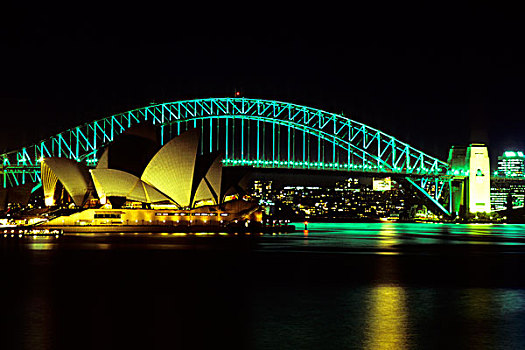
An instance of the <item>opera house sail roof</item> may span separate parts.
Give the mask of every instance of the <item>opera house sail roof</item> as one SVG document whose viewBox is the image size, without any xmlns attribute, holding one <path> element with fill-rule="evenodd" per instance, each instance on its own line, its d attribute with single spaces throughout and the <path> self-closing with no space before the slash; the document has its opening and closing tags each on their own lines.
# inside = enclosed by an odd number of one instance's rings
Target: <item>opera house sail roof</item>
<svg viewBox="0 0 525 350">
<path fill-rule="evenodd" d="M 44 195 L 46 205 L 54 205 L 54 196 L 58 181 L 60 182 L 70 195 L 75 205 L 82 206 L 85 198 L 90 188 L 91 179 L 87 167 L 81 163 L 65 158 L 45 158 L 41 163 L 42 185 L 43 185 Z"/>
<path fill-rule="evenodd" d="M 57 184 L 61 183 L 72 199 L 77 207 L 81 207 L 88 196 L 95 189 L 101 204 L 106 204 L 108 200 L 112 202 L 112 197 L 118 197 L 126 201 L 148 203 L 174 203 L 182 208 L 192 207 L 200 201 L 210 201 L 215 204 L 219 204 L 223 195 L 221 188 L 223 179 L 221 158 L 216 154 L 198 155 L 200 133 L 199 129 L 191 129 L 174 138 L 155 152 L 151 152 L 152 139 L 147 132 L 144 137 L 137 131 L 132 136 L 124 135 L 127 139 L 119 142 L 114 150 L 111 143 L 102 153 L 96 168 L 89 170 L 81 163 L 64 158 L 45 158 L 41 164 L 42 181 L 47 205 L 55 205 Z M 138 154 L 142 147 L 130 147 L 131 154 L 122 155 L 125 149 L 122 145 L 127 144 L 131 140 L 138 140 L 136 145 L 149 145 L 144 150 L 144 154 Z M 137 162 L 129 165 L 125 162 Z M 140 141 L 141 136 L 145 141 Z"/>
<path fill-rule="evenodd" d="M 124 197 L 129 200 L 133 201 L 137 201 L 145 203 L 170 202 L 172 201 L 163 194 L 134 175 L 120 170 L 112 169 L 94 169 L 90 170 L 98 196 L 101 200 L 111 196 L 120 197 Z"/>
<path fill-rule="evenodd" d="M 140 124 L 127 129 L 124 133 L 120 135 L 103 150 L 96 167 L 98 169 L 104 168 L 121 170 L 134 175 L 140 177 L 153 156 L 159 149 L 161 145 L 157 140 L 155 126 L 147 124 Z"/>
<path fill-rule="evenodd" d="M 144 171 L 141 178 L 144 182 L 148 183 L 167 195 L 182 207 L 190 207 L 191 191 L 194 178 L 194 171 L 196 163 L 199 140 L 199 131 L 196 129 L 192 129 L 176 137 L 164 145 L 153 157 Z"/>
<path fill-rule="evenodd" d="M 196 189 L 193 194 L 193 199 L 192 204 L 204 199 L 213 199 L 216 205 L 219 203 L 221 198 L 222 164 L 220 157 L 216 157 L 211 165 L 207 169 L 205 168 L 206 173 L 201 179 Z"/>
</svg>

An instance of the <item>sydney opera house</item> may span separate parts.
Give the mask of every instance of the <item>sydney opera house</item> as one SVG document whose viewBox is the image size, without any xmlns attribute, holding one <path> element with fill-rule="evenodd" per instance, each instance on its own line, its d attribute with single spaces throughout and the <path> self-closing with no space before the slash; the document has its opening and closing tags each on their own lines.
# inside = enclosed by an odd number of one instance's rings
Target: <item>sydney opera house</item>
<svg viewBox="0 0 525 350">
<path fill-rule="evenodd" d="M 44 158 L 41 163 L 41 174 L 45 205 L 51 208 L 56 208 L 55 213 L 42 226 L 76 232 L 103 231 L 114 228 L 120 231 L 155 230 L 176 230 L 191 227 L 197 230 L 236 224 L 256 223 L 261 221 L 261 214 L 256 203 L 239 198 L 239 177 L 233 172 L 225 176 L 221 157 L 217 154 L 200 155 L 199 148 L 200 131 L 196 129 L 188 130 L 160 147 L 153 127 L 137 127 L 130 129 L 107 147 L 99 157 L 96 167 L 90 169 L 82 163 L 64 158 Z"/>
</svg>

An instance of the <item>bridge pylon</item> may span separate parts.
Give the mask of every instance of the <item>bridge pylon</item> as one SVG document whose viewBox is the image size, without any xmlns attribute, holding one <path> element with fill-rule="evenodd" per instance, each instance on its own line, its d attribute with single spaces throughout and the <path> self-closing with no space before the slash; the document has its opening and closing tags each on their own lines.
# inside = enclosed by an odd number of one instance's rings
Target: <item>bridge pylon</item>
<svg viewBox="0 0 525 350">
<path fill-rule="evenodd" d="M 490 190 L 490 160 L 488 154 L 488 149 L 486 145 L 479 143 L 472 143 L 468 147 L 460 146 L 454 146 L 450 149 L 449 154 L 448 162 L 451 168 L 451 175 L 453 176 L 452 189 L 452 212 L 464 218 L 469 213 L 473 214 L 482 212 L 487 213 L 491 213 Z"/>
</svg>

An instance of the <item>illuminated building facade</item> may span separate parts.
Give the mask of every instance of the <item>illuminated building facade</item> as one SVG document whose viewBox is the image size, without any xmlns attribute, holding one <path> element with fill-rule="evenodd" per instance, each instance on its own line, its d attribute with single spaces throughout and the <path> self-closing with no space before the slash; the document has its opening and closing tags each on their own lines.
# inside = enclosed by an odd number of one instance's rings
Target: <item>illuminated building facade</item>
<svg viewBox="0 0 525 350">
<path fill-rule="evenodd" d="M 223 182 L 221 157 L 216 154 L 198 155 L 200 132 L 196 129 L 192 129 L 171 140 L 155 152 L 148 152 L 150 157 L 122 155 L 126 148 L 109 146 L 102 154 L 96 168 L 89 169 L 81 163 L 65 158 L 44 158 L 41 163 L 42 180 L 46 205 L 75 208 L 77 212 L 49 220 L 44 226 L 49 227 L 96 227 L 117 226 L 121 229 L 130 226 L 169 226 L 222 225 L 228 222 L 242 220 L 254 221 L 261 220 L 257 213 L 259 207 L 257 203 L 241 200 L 227 200 L 232 197 L 227 195 L 232 192 L 231 185 L 235 183 L 235 176 L 226 175 L 227 181 Z M 76 228 L 71 232 L 83 232 Z M 136 141 L 138 133 L 131 138 Z M 123 157 L 129 161 L 123 162 Z"/>
<path fill-rule="evenodd" d="M 253 196 L 258 198 L 263 201 L 267 201 L 271 195 L 272 193 L 272 181 L 270 180 L 255 180 L 253 184 Z"/>
<path fill-rule="evenodd" d="M 504 177 L 525 177 L 525 155 L 520 151 L 505 151 L 502 156 L 498 156 L 498 164 L 497 175 Z"/>
<path fill-rule="evenodd" d="M 107 208 L 118 208 L 134 206 L 130 203 L 136 202 L 148 205 L 165 205 L 181 209 L 194 207 L 197 203 L 218 204 L 221 200 L 222 164 L 219 156 L 197 157 L 197 151 L 200 134 L 198 130 L 194 129 L 186 132 L 168 142 L 148 159 L 139 156 L 121 155 L 127 151 L 121 149 L 118 142 L 113 150 L 113 143 L 104 151 L 96 168 L 90 170 L 83 164 L 67 158 L 44 158 L 41 163 L 42 180 L 46 206 L 52 206 L 69 201 L 77 207 L 84 207 L 89 197 L 98 199 L 99 203 Z M 124 157 L 128 162 L 121 162 Z M 133 140 L 138 137 L 134 133 Z"/>
<path fill-rule="evenodd" d="M 525 154 L 520 151 L 506 151 L 500 156 L 498 156 L 498 166 L 495 172 L 496 178 L 493 179 L 491 183 L 491 206 L 493 210 L 502 210 L 507 209 L 509 197 L 509 195 L 512 196 L 512 205 L 514 208 L 523 206 L 525 202 Z"/>
<path fill-rule="evenodd" d="M 73 204 L 79 207 L 83 205 L 93 187 L 87 167 L 81 163 L 65 158 L 44 158 L 41 163 L 42 185 L 44 192 L 45 206 L 53 206 L 58 202 L 72 200 Z"/>
<path fill-rule="evenodd" d="M 472 144 L 467 147 L 455 146 L 450 149 L 448 162 L 452 168 L 453 176 L 457 176 L 457 180 L 453 181 L 452 192 L 453 212 L 458 213 L 476 213 L 480 212 L 491 213 L 491 192 L 490 161 L 486 145 L 482 144 Z"/>
<path fill-rule="evenodd" d="M 525 203 L 525 181 L 521 181 L 516 179 L 499 179 L 493 179 L 491 182 L 491 204 L 492 210 L 503 210 L 508 209 L 507 206 L 508 196 L 511 195 L 512 197 L 512 207 L 522 207 Z"/>
<path fill-rule="evenodd" d="M 467 198 L 469 212 L 472 213 L 482 212 L 491 213 L 490 191 L 490 162 L 486 145 L 480 144 L 471 144 L 467 149 L 467 153 L 466 158 L 469 172 Z"/>
</svg>

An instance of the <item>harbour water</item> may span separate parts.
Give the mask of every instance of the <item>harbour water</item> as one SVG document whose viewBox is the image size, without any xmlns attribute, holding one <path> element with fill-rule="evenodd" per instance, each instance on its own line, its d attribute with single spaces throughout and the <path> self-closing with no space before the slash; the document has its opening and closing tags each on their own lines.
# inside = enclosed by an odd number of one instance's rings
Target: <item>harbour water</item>
<svg viewBox="0 0 525 350">
<path fill-rule="evenodd" d="M 255 235 L 213 234 L 152 234 L 142 233 L 74 235 L 40 238 L 4 238 L 0 240 L 2 284 L 0 295 L 1 326 L 0 349 L 162 349 L 171 348 L 286 349 L 525 349 L 525 225 L 482 225 L 369 223 L 309 223 L 307 232 L 299 222 L 296 233 Z"/>
</svg>

